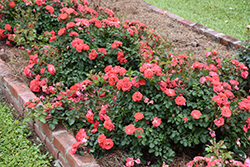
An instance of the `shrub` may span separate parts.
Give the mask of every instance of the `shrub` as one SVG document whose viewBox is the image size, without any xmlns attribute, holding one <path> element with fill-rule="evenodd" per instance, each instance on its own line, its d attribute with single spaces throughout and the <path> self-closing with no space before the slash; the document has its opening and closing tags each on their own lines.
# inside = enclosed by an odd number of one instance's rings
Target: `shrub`
<svg viewBox="0 0 250 167">
<path fill-rule="evenodd" d="M 39 149 L 40 145 L 34 146 L 27 138 L 29 135 L 27 127 L 27 125 L 22 123 L 17 120 L 13 121 L 13 117 L 10 110 L 7 106 L 3 106 L 0 102 L 0 130 L 1 134 L 0 143 L 0 166 L 38 166 L 36 167 L 49 165 L 49 160 L 47 154 L 43 155 L 41 155 L 41 153 Z"/>
<path fill-rule="evenodd" d="M 47 117 L 47 122 L 53 126 L 58 118 L 65 120 L 73 120 L 73 123 L 78 124 L 78 128 L 86 128 L 80 131 L 78 142 L 73 147 L 71 152 L 75 153 L 80 145 L 84 144 L 85 149 L 96 156 L 100 156 L 107 150 L 113 148 L 113 145 L 121 148 L 130 150 L 127 157 L 133 157 L 140 158 L 142 163 L 146 163 L 142 156 L 144 152 L 152 153 L 162 161 L 168 163 L 172 161 L 175 154 L 174 145 L 183 150 L 187 147 L 202 145 L 206 144 L 211 138 L 209 135 L 210 129 L 215 130 L 218 135 L 218 140 L 224 140 L 227 147 L 232 150 L 244 150 L 249 147 L 249 134 L 248 130 L 250 125 L 249 120 L 249 99 L 239 85 L 238 80 L 242 80 L 242 77 L 246 77 L 243 73 L 248 70 L 245 66 L 236 60 L 230 59 L 221 61 L 218 57 L 218 52 L 215 51 L 206 53 L 207 59 L 207 64 L 197 63 L 190 63 L 190 58 L 186 55 L 176 55 L 170 54 L 159 60 L 154 63 L 143 63 L 139 71 L 131 70 L 127 71 L 125 68 L 117 66 L 108 66 L 104 69 L 105 74 L 100 73 L 95 75 L 89 75 L 89 79 L 76 84 L 66 91 L 61 93 L 53 98 L 54 101 L 47 104 L 46 112 L 40 111 L 40 116 L 44 113 Z M 74 109 L 80 104 L 86 104 L 78 112 Z M 240 148 L 235 144 L 240 137 L 242 145 Z M 56 106 L 59 102 L 60 106 Z M 99 138 L 104 139 L 100 141 Z"/>
<path fill-rule="evenodd" d="M 58 35 L 49 36 L 52 44 L 45 46 L 36 54 L 30 56 L 30 65 L 26 68 L 30 72 L 25 74 L 28 76 L 41 74 L 41 80 L 46 78 L 48 86 L 59 81 L 70 87 L 75 83 L 83 81 L 91 70 L 95 70 L 97 72 L 102 71 L 108 64 L 120 65 L 128 69 L 129 68 L 136 69 L 142 60 L 147 61 L 158 55 L 156 49 L 162 41 L 162 40 L 158 34 L 143 24 L 138 21 L 127 21 L 124 23 L 120 23 L 117 17 L 115 17 L 111 10 L 101 8 L 99 13 L 85 6 L 77 12 L 71 8 L 63 9 L 59 17 L 62 22 Z M 48 64 L 54 65 L 55 73 L 51 73 L 48 68 Z M 76 12 L 70 14 L 67 14 L 68 9 Z M 62 15 L 66 15 L 67 19 L 61 20 Z M 152 53 L 154 49 L 156 53 Z"/>
<path fill-rule="evenodd" d="M 51 32 L 52 30 L 57 31 L 59 30 L 60 22 L 57 18 L 59 16 L 60 10 L 64 7 L 71 7 L 77 4 L 70 1 L 60 1 L 54 0 L 50 1 L 30 0 L 21 0 L 19 1 L 11 1 L 11 4 L 7 2 L 3 1 L 0 2 L 0 20 L 3 24 L 0 25 L 0 39 L 9 38 L 5 41 L 9 45 L 16 43 L 19 45 L 24 45 L 29 48 L 34 47 L 40 41 L 46 42 L 46 39 L 42 38 L 43 33 L 47 31 Z M 8 25 L 9 29 L 6 29 L 6 25 Z"/>
<path fill-rule="evenodd" d="M 86 0 L 77 1 L 19 1 L 14 5 L 12 4 L 2 3 L 2 22 L 5 23 L 0 26 L 0 38 L 8 38 L 6 43 L 10 45 L 16 43 L 19 45 L 24 45 L 29 48 L 30 55 L 30 61 L 25 70 L 25 76 L 32 77 L 41 74 L 41 80 L 45 78 L 47 83 L 50 87 L 53 83 L 62 82 L 67 86 L 72 86 L 74 83 L 83 81 L 89 71 L 95 69 L 97 72 L 103 70 L 108 64 L 121 65 L 127 68 L 135 69 L 141 62 L 141 60 L 152 60 L 153 57 L 158 56 L 161 47 L 162 40 L 156 31 L 137 21 L 126 21 L 122 24 L 111 9 L 100 7 L 98 12 L 90 8 Z M 53 65 L 55 69 L 55 73 L 49 73 L 47 65 Z M 36 91 L 45 89 L 36 89 Z"/>
<path fill-rule="evenodd" d="M 243 43 L 242 47 L 237 50 L 235 55 L 238 60 L 246 65 L 248 69 L 248 72 L 250 72 L 250 44 L 249 42 L 250 38 L 250 26 L 247 26 L 247 29 L 245 33 L 246 39 L 246 41 L 243 41 Z M 241 84 L 242 85 L 248 89 L 249 89 L 250 78 L 249 75 L 246 79 L 245 77 L 246 81 L 245 79 Z"/>
</svg>

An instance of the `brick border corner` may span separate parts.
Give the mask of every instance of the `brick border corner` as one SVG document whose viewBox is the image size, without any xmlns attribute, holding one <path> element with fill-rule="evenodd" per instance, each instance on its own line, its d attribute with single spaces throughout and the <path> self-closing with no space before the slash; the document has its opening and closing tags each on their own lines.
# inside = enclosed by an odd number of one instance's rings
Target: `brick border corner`
<svg viewBox="0 0 250 167">
<path fill-rule="evenodd" d="M 229 35 L 227 35 L 209 28 L 205 26 L 198 23 L 193 22 L 189 20 L 183 18 L 177 15 L 159 8 L 143 0 L 150 9 L 159 14 L 168 16 L 170 18 L 177 21 L 178 23 L 190 28 L 194 31 L 198 33 L 200 33 L 208 37 L 214 41 L 221 44 L 225 46 L 229 49 L 236 49 L 243 48 L 245 47 L 241 45 L 242 43 L 242 41 Z"/>
<path fill-rule="evenodd" d="M 58 124 L 54 130 L 51 130 L 48 125 L 38 121 L 34 122 L 29 120 L 29 123 L 35 131 L 41 140 L 46 146 L 52 154 L 54 158 L 59 160 L 61 164 L 65 167 L 100 167 L 95 160 L 92 155 L 87 155 L 83 156 L 77 155 L 73 155 L 69 154 L 70 149 L 72 145 L 76 140 L 68 130 L 62 124 Z M 28 86 L 14 76 L 11 72 L 10 68 L 6 65 L 4 61 L 0 59 L 0 88 L 8 99 L 8 101 L 12 103 L 14 107 L 21 115 L 25 116 L 24 112 L 23 104 L 31 99 L 36 98 L 36 95 L 32 92 L 30 90 Z"/>
</svg>

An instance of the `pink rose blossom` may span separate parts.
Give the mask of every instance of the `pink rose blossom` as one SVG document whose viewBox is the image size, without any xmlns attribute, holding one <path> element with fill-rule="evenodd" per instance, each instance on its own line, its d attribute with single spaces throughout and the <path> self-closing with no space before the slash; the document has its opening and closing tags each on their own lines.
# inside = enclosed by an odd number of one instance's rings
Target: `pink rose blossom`
<svg viewBox="0 0 250 167">
<path fill-rule="evenodd" d="M 142 163 L 141 162 L 139 158 L 134 161 L 138 164 Z"/>
<path fill-rule="evenodd" d="M 238 146 L 241 147 L 240 138 L 238 138 L 236 143 L 237 143 Z"/>
</svg>

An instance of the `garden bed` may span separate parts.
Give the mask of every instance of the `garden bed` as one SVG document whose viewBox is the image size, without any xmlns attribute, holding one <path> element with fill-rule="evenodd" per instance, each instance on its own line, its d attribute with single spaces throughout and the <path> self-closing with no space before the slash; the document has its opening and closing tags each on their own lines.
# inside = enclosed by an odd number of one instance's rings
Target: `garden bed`
<svg viewBox="0 0 250 167">
<path fill-rule="evenodd" d="M 221 54 L 223 58 L 230 58 L 235 52 L 228 50 L 225 46 L 218 44 L 214 44 L 214 41 L 210 41 L 209 38 L 203 35 L 192 31 L 192 28 L 188 28 L 179 24 L 181 22 L 176 22 L 166 16 L 160 15 L 149 9 L 146 3 L 138 0 L 138 1 L 98 1 L 91 1 L 92 9 L 96 9 L 98 5 L 109 7 L 119 14 L 126 14 L 125 18 L 121 17 L 120 20 L 137 19 L 150 26 L 157 25 L 156 29 L 160 31 L 163 37 L 169 34 L 169 38 L 164 38 L 165 41 L 171 43 L 176 47 L 172 48 L 175 52 L 190 53 L 194 55 L 191 59 L 200 62 L 205 62 L 202 55 L 205 55 L 205 50 L 209 48 L 217 49 Z M 29 92 L 29 88 L 21 83 L 21 82 L 15 79 L 18 77 L 28 85 L 30 81 L 23 75 L 22 70 L 26 66 L 27 61 L 23 61 L 23 57 L 16 53 L 16 48 L 10 49 L 3 45 L 0 49 L 3 48 L 5 49 L 0 51 L 1 57 L 8 65 L 11 68 L 14 75 L 9 74 L 11 70 L 6 67 L 2 61 L 1 68 L 2 66 L 1 73 L 3 83 L 2 87 L 5 91 L 6 95 L 9 99 L 19 111 L 21 113 L 23 112 L 22 105 L 26 103 L 30 97 L 35 97 L 33 93 Z M 52 152 L 53 156 L 60 159 L 64 165 L 79 166 L 98 166 L 95 160 L 88 155 L 84 158 L 78 155 L 74 155 L 68 154 L 72 144 L 76 142 L 71 133 L 66 130 L 62 125 L 56 126 L 54 131 L 49 130 L 49 126 L 37 121 L 36 123 L 30 122 L 30 123 L 35 129 L 41 139 L 45 142 L 47 146 Z M 175 157 L 176 160 L 179 160 L 183 162 L 175 161 L 173 162 L 172 166 L 179 166 L 176 164 L 186 164 L 187 160 L 185 155 L 183 152 L 182 157 Z M 99 164 L 106 164 L 106 166 L 111 166 L 107 161 Z M 106 156 L 106 160 L 110 159 L 110 156 Z M 82 158 L 86 162 L 78 161 Z M 216 39 L 223 43 L 221 38 Z M 119 159 L 124 155 L 118 155 Z M 49 72 L 53 74 L 53 69 Z M 165 29 L 166 25 L 170 28 Z M 226 43 L 229 47 L 230 42 Z M 20 84 L 23 87 L 20 89 Z M 12 54 L 15 56 L 10 56 Z M 165 14 L 163 10 L 163 14 Z M 68 140 L 68 142 L 64 141 Z"/>
</svg>

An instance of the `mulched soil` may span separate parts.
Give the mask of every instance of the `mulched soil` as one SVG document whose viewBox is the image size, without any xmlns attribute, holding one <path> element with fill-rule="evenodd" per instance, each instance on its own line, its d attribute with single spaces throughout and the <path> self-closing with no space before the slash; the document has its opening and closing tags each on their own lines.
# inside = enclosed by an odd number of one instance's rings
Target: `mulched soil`
<svg viewBox="0 0 250 167">
<path fill-rule="evenodd" d="M 222 58 L 229 58 L 234 54 L 234 50 L 228 50 L 227 47 L 220 44 L 217 44 L 209 38 L 201 34 L 194 32 L 189 28 L 182 25 L 166 16 L 161 15 L 156 13 L 147 7 L 146 3 L 141 0 L 89 0 L 90 6 L 96 10 L 99 6 L 107 7 L 111 9 L 118 15 L 121 22 L 127 20 L 138 20 L 152 28 L 154 28 L 160 33 L 164 40 L 170 42 L 174 45 L 173 52 L 176 53 L 193 54 L 192 60 L 200 62 L 204 62 L 204 56 L 208 48 L 209 49 L 214 49 L 220 52 Z M 0 51 L 0 59 L 4 60 L 11 69 L 13 74 L 18 78 L 28 85 L 30 81 L 27 77 L 24 76 L 23 71 L 24 67 L 27 66 L 28 62 L 27 58 L 23 52 L 25 51 L 15 47 L 9 47 L 5 45 L 3 41 L 0 41 L 0 50 L 1 50 L 3 47 L 4 51 Z M 103 167 L 116 167 L 123 166 L 122 160 L 126 152 L 119 150 L 113 152 L 106 155 L 101 159 L 97 162 Z M 175 161 L 169 166 L 178 167 L 184 167 L 187 162 L 193 158 L 193 156 L 186 155 L 184 152 L 179 152 L 175 158 Z M 5 104 L 11 106 L 6 99 L 2 93 L 0 93 L 0 99 L 3 99 Z M 37 142 L 37 137 L 35 133 L 33 133 L 31 138 L 30 138 L 33 142 Z M 17 111 L 13 110 L 13 113 L 16 119 L 23 119 L 19 116 Z M 41 149 L 44 154 L 47 150 L 43 145 Z"/>
</svg>

